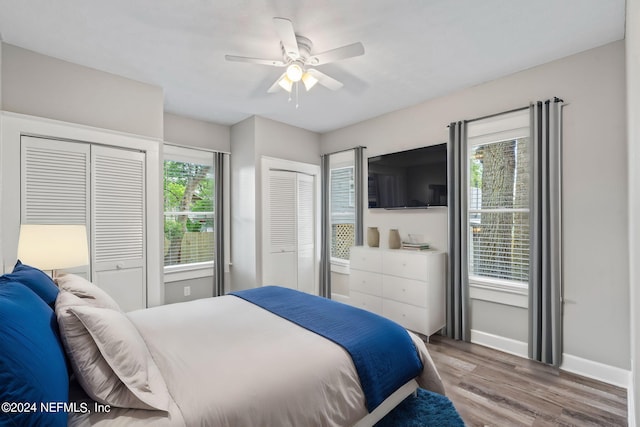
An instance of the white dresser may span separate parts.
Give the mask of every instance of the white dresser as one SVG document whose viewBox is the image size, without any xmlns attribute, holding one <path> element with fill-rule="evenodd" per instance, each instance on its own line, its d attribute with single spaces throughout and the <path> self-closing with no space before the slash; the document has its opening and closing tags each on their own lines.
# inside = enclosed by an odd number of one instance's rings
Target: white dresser
<svg viewBox="0 0 640 427">
<path fill-rule="evenodd" d="M 399 249 L 393 250 L 360 246 L 350 248 L 349 304 L 374 312 L 390 319 L 413 331 L 429 336 L 435 333 L 445 326 L 446 309 L 445 302 L 445 268 L 446 258 L 445 253 L 434 251 L 412 251 Z"/>
</svg>

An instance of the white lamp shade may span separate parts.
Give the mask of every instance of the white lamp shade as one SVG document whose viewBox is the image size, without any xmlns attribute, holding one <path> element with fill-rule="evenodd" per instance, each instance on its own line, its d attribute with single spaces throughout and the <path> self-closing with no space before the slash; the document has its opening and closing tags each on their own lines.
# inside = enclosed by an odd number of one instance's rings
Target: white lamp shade
<svg viewBox="0 0 640 427">
<path fill-rule="evenodd" d="M 44 270 L 56 270 L 81 266 L 89 264 L 89 258 L 86 227 L 81 225 L 21 224 L 17 257 L 23 263 Z"/>
<path fill-rule="evenodd" d="M 281 79 L 280 79 L 278 83 L 280 86 L 281 87 L 288 92 L 291 92 L 293 84 L 293 82 L 285 75 L 283 75 Z"/>
<path fill-rule="evenodd" d="M 318 79 L 314 77 L 314 76 L 307 72 L 302 75 L 302 80 L 306 90 L 309 91 L 317 82 L 318 84 Z"/>
</svg>

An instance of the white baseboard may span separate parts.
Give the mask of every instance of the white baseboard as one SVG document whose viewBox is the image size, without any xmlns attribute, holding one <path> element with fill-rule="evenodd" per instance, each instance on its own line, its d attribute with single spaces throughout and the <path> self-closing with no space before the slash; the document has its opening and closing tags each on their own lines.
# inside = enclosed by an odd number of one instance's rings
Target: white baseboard
<svg viewBox="0 0 640 427">
<path fill-rule="evenodd" d="M 563 353 L 560 369 L 569 372 L 627 389 L 627 394 L 628 427 L 635 427 L 635 391 L 633 386 L 632 375 L 631 371 L 574 356 L 569 354 Z M 528 344 L 523 342 L 476 330 L 471 330 L 471 342 L 528 359 Z"/>
<path fill-rule="evenodd" d="M 563 353 L 562 358 L 562 362 L 560 369 L 617 386 L 624 388 L 628 391 L 631 389 L 631 371 L 574 356 L 569 354 Z"/>
<path fill-rule="evenodd" d="M 631 427 L 636 427 L 635 410 L 635 390 L 634 383 L 632 375 L 631 377 L 629 387 L 627 387 L 627 396 L 628 426 Z"/>
<path fill-rule="evenodd" d="M 563 353 L 560 369 L 627 389 L 631 391 L 631 371 L 582 358 L 565 353 Z M 519 341 L 476 330 L 471 330 L 471 342 L 522 357 L 528 358 L 528 343 Z"/>
<path fill-rule="evenodd" d="M 471 342 L 501 351 L 507 353 L 526 358 L 528 357 L 528 345 L 527 343 L 504 337 L 472 329 L 471 332 Z"/>
<path fill-rule="evenodd" d="M 564 353 L 562 357 L 563 361 L 560 369 L 617 386 L 627 389 L 627 411 L 628 427 L 636 427 L 635 414 L 635 392 L 633 384 L 632 372 L 624 369 L 607 365 Z"/>
</svg>

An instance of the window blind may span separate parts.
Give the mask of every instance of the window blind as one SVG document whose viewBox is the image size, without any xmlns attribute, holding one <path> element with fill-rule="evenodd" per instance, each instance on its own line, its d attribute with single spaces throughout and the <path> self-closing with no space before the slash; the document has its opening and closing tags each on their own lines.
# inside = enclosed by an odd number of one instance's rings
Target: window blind
<svg viewBox="0 0 640 427">
<path fill-rule="evenodd" d="M 469 156 L 469 201 L 468 205 L 469 231 L 469 275 L 474 276 L 528 283 L 529 267 L 529 197 L 530 161 L 529 138 L 523 137 L 471 145 Z"/>
<path fill-rule="evenodd" d="M 205 262 L 213 262 L 215 236 L 214 221 L 215 209 L 214 202 L 213 157 L 211 153 L 203 152 L 199 158 L 196 150 L 189 150 L 195 154 L 185 157 L 167 155 L 164 164 L 164 229 L 165 239 L 164 266 L 183 265 L 192 265 Z"/>
</svg>

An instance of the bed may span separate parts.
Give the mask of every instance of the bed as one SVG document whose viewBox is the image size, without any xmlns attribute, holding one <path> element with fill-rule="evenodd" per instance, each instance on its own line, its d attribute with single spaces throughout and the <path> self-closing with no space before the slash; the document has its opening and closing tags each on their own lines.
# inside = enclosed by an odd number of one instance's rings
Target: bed
<svg viewBox="0 0 640 427">
<path fill-rule="evenodd" d="M 0 384 L 1 399 L 65 402 L 60 411 L 36 411 L 32 413 L 2 412 L 0 416 L 19 425 L 23 423 L 80 426 L 241 426 L 371 426 L 419 386 L 443 394 L 444 388 L 423 341 L 419 337 L 403 330 L 414 354 L 420 365 L 415 377 L 395 379 L 396 383 L 372 405 L 370 386 L 361 376 L 360 357 L 334 340 L 301 326 L 299 319 L 287 320 L 282 315 L 251 300 L 252 294 L 228 295 L 157 307 L 123 314 L 105 292 L 78 276 L 66 274 L 57 279 L 60 291 L 46 293 L 47 287 L 24 286 L 24 277 L 0 277 L 0 316 L 5 323 L 8 300 L 19 300 L 23 311 L 17 315 L 43 319 L 37 324 L 16 319 L 17 328 L 24 328 L 6 344 L 15 346 L 36 328 L 54 331 L 46 343 L 48 350 L 31 349 L 36 359 L 18 368 L 35 371 L 30 376 L 51 374 L 51 365 L 62 365 L 67 371 L 47 380 L 53 385 L 24 397 Z M 273 302 L 292 292 L 298 314 L 308 312 L 304 305 L 308 301 L 322 313 L 331 308 L 317 304 L 345 305 L 275 287 L 269 291 Z M 0 379 L 15 383 L 20 370 L 7 364 L 16 359 L 0 355 Z M 378 360 L 373 376 L 393 371 L 407 352 L 401 352 L 386 362 Z M 34 316 L 24 306 L 32 306 L 45 314 Z M 22 265 L 34 278 L 39 271 Z M 55 340 L 61 341 L 61 356 L 55 348 Z M 62 386 L 68 373 L 73 374 L 66 387 Z M 31 289 L 28 294 L 17 286 Z"/>
</svg>

